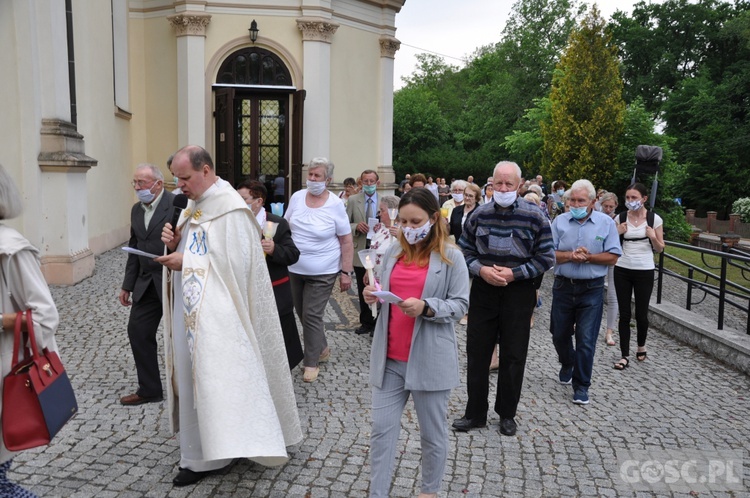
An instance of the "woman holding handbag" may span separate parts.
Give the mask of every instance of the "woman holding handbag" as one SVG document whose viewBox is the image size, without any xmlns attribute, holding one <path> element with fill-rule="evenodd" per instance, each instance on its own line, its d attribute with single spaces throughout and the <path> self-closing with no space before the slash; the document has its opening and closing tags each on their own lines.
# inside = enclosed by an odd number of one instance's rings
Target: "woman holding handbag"
<svg viewBox="0 0 750 498">
<path fill-rule="evenodd" d="M 370 382 L 372 386 L 372 412 L 370 497 L 389 497 L 403 410 L 409 397 L 413 398 L 419 423 L 422 445 L 422 481 L 420 498 L 436 497 L 444 475 L 448 449 L 447 414 L 450 391 L 460 384 L 455 324 L 468 311 L 469 275 L 462 252 L 447 240 L 447 224 L 441 221 L 436 197 L 426 189 L 414 188 L 401 198 L 398 217 L 401 227 L 399 241 L 390 246 L 384 256 L 380 285 L 403 300 L 395 304 L 384 304 L 375 326 L 372 344 L 370 366 Z M 372 293 L 376 288 L 372 282 L 363 290 L 367 304 L 373 304 L 378 300 Z"/>
<path fill-rule="evenodd" d="M 2 221 L 18 216 L 22 210 L 22 200 L 12 179 L 0 164 L 0 317 L 2 321 L 2 330 L 0 334 L 0 383 L 11 370 L 16 314 L 29 309 L 33 312 L 33 327 L 38 347 L 56 351 L 57 347 L 54 336 L 59 320 L 58 314 L 47 284 L 40 270 L 39 251 L 34 247 L 17 231 L 2 224 Z M 0 497 L 29 498 L 37 496 L 8 480 L 7 473 L 15 454 L 6 448 L 4 442 L 0 441 Z M 23 330 L 27 329 L 24 316 Z M 0 416 L 2 416 L 2 405 L 0 400 Z"/>
</svg>

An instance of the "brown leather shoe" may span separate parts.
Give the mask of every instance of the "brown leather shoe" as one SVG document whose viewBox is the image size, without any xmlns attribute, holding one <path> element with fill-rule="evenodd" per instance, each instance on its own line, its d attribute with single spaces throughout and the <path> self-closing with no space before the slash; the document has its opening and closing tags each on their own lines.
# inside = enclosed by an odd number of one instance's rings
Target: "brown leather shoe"
<svg viewBox="0 0 750 498">
<path fill-rule="evenodd" d="M 122 405 L 130 406 L 144 404 L 144 403 L 159 402 L 163 400 L 163 396 L 153 397 L 143 397 L 136 393 L 121 397 L 120 401 Z"/>
</svg>

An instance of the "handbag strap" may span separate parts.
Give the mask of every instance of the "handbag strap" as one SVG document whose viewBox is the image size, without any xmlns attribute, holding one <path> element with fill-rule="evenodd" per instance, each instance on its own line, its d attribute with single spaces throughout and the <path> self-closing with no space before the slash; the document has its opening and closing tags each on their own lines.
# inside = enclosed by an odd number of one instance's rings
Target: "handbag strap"
<svg viewBox="0 0 750 498">
<path fill-rule="evenodd" d="M 21 345 L 24 344 L 24 357 L 22 361 L 26 361 L 31 357 L 38 358 L 39 354 L 36 343 L 33 326 L 32 313 L 31 309 L 26 310 L 27 330 L 26 334 L 22 330 L 23 312 L 19 312 L 16 314 L 16 318 L 14 330 L 14 344 L 12 362 L 12 369 L 20 362 L 18 358 Z M 24 336 L 28 336 L 28 341 L 31 347 L 30 350 L 25 345 Z"/>
</svg>

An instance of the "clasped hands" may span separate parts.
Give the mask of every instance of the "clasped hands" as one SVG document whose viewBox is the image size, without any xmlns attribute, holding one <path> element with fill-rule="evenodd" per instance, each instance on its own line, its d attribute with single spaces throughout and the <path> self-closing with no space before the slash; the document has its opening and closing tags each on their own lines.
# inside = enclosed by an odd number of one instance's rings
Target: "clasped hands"
<svg viewBox="0 0 750 498">
<path fill-rule="evenodd" d="M 591 255 L 588 249 L 583 246 L 578 247 L 578 248 L 571 252 L 570 261 L 576 263 L 585 263 L 589 261 Z"/>
<path fill-rule="evenodd" d="M 514 276 L 511 268 L 499 266 L 500 265 L 494 265 L 490 266 L 483 266 L 480 270 L 480 277 L 489 284 L 495 286 L 505 286 L 514 281 Z"/>
</svg>

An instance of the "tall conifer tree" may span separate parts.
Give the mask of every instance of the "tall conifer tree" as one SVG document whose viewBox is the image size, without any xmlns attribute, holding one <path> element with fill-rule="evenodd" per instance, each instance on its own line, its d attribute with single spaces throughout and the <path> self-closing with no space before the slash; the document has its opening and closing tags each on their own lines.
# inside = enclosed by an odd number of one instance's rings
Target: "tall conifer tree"
<svg viewBox="0 0 750 498">
<path fill-rule="evenodd" d="M 543 173 L 546 178 L 572 180 L 586 178 L 593 182 L 595 186 L 606 185 L 617 167 L 617 152 L 623 130 L 623 121 L 625 106 L 622 96 L 623 85 L 618 66 L 617 49 L 611 42 L 611 36 L 605 29 L 605 23 L 595 5 L 571 34 L 568 45 L 555 71 L 550 97 L 551 120 L 540 125 L 544 142 Z"/>
</svg>

